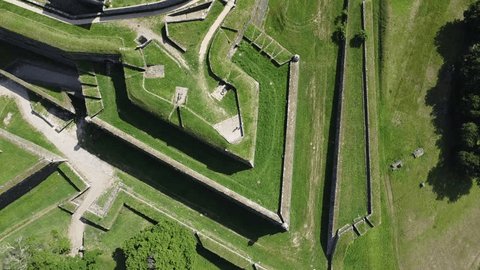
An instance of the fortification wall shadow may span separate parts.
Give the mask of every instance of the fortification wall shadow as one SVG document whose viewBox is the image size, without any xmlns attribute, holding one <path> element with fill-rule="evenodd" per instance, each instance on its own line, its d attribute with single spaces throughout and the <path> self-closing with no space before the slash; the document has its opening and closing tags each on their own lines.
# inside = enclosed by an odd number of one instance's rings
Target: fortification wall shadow
<svg viewBox="0 0 480 270">
<path fill-rule="evenodd" d="M 98 156 L 103 160 L 122 170 L 169 197 L 182 203 L 211 219 L 229 228 L 253 242 L 259 238 L 266 235 L 279 233 L 282 230 L 278 226 L 220 195 L 186 175 L 164 164 L 160 161 L 152 157 L 93 125 L 89 124 L 85 126 L 83 134 L 81 147 Z"/>
</svg>

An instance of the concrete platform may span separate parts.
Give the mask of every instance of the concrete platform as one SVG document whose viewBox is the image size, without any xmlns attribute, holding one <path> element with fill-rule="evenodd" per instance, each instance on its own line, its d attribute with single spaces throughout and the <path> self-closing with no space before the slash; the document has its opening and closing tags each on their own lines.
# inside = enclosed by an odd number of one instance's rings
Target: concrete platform
<svg viewBox="0 0 480 270">
<path fill-rule="evenodd" d="M 235 143 L 239 143 L 243 137 L 243 133 L 242 128 L 240 121 L 239 115 L 236 115 L 232 117 L 225 120 L 214 125 L 215 130 L 222 136 L 230 143 L 235 144 Z"/>
</svg>

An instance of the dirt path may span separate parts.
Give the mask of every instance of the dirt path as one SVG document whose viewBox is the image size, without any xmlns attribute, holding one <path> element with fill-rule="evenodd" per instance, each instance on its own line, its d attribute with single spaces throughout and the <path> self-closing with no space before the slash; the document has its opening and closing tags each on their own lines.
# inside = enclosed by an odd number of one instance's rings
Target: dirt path
<svg viewBox="0 0 480 270">
<path fill-rule="evenodd" d="M 24 119 L 39 131 L 53 144 L 54 144 L 69 161 L 74 168 L 86 177 L 91 186 L 84 200 L 72 217 L 72 221 L 69 228 L 68 235 L 72 244 L 72 255 L 77 254 L 79 249 L 83 245 L 82 241 L 85 224 L 79 219 L 94 200 L 97 198 L 111 185 L 114 174 L 114 168 L 78 146 L 78 140 L 77 135 L 79 131 L 76 126 L 65 130 L 61 133 L 58 133 L 40 118 L 32 114 L 27 92 L 22 88 L 10 82 L 2 81 L 0 84 L 0 95 L 5 95 L 14 98 Z M 81 128 L 81 124 L 77 125 Z"/>
<path fill-rule="evenodd" d="M 235 0 L 229 0 L 226 5 L 224 9 L 216 19 L 209 29 L 202 42 L 200 46 L 199 53 L 199 63 L 203 63 L 206 54 L 210 43 L 213 37 L 217 30 L 221 25 L 228 14 L 231 11 L 235 4 Z"/>
<path fill-rule="evenodd" d="M 152 30 L 150 26 L 144 24 L 145 23 L 138 20 L 127 20 L 121 23 L 136 32 L 139 35 L 141 35 L 148 39 L 154 40 L 166 50 L 168 56 L 180 66 L 190 71 L 190 67 L 185 59 L 181 53 L 174 47 L 167 42 L 163 37 Z"/>
</svg>

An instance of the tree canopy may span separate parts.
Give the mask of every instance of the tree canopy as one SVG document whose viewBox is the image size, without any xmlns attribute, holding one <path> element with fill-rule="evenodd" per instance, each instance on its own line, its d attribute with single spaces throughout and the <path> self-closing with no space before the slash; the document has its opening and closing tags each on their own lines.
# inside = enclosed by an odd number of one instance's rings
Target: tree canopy
<svg viewBox="0 0 480 270">
<path fill-rule="evenodd" d="M 459 103 L 458 104 L 458 132 L 459 136 L 457 156 L 460 169 L 472 178 L 478 178 L 480 174 L 480 80 L 480 0 L 471 5 L 464 13 L 464 24 L 466 28 L 468 40 L 467 39 L 469 49 L 465 54 L 461 63 L 460 70 L 461 88 L 457 95 Z"/>
<path fill-rule="evenodd" d="M 85 252 L 83 259 L 78 256 L 72 257 L 67 255 L 70 251 L 70 243 L 68 238 L 60 235 L 57 231 L 52 230 L 47 240 L 43 239 L 31 238 L 24 239 L 20 238 L 12 243 L 1 247 L 1 254 L 3 258 L 2 264 L 0 268 L 7 269 L 16 269 L 20 270 L 24 269 L 41 270 L 84 270 L 97 269 L 96 264 L 97 257 L 101 254 L 96 250 Z"/>
<path fill-rule="evenodd" d="M 123 250 L 125 255 L 127 269 L 192 269 L 196 255 L 196 242 L 192 234 L 185 229 L 171 222 L 164 221 L 146 229 L 125 242 Z"/>
</svg>

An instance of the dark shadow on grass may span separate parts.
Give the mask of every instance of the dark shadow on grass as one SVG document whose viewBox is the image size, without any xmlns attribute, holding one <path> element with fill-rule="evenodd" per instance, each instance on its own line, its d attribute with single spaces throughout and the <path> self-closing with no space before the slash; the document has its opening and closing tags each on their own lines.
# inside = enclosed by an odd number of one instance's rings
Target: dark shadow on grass
<svg viewBox="0 0 480 270">
<path fill-rule="evenodd" d="M 129 145 L 117 138 L 99 129 L 92 125 L 86 125 L 82 140 L 82 147 L 88 151 L 98 156 L 103 160 L 119 168 L 150 186 L 156 190 L 182 203 L 204 215 L 229 228 L 249 239 L 255 241 L 262 236 L 282 232 L 278 226 L 237 204 L 197 182 L 188 176 L 164 164 L 156 159 Z"/>
<path fill-rule="evenodd" d="M 119 248 L 116 248 L 114 252 L 112 253 L 112 257 L 116 264 L 114 270 L 125 270 L 126 268 L 126 260 L 125 255 L 123 249 Z"/>
<path fill-rule="evenodd" d="M 333 180 L 335 177 L 335 160 L 337 156 L 338 140 L 337 142 L 336 134 L 340 124 L 339 120 L 340 93 L 342 85 L 343 73 L 343 49 L 346 45 L 346 40 L 340 43 L 337 57 L 335 86 L 330 121 L 329 126 L 328 143 L 326 160 L 323 196 L 321 223 L 321 230 L 320 239 L 322 248 L 325 255 L 328 259 L 327 249 L 328 251 L 328 243 L 330 238 L 329 229 L 332 225 L 330 219 L 330 214 L 332 203 Z"/>
<path fill-rule="evenodd" d="M 200 245 L 197 245 L 196 250 L 198 255 L 201 256 L 207 260 L 212 264 L 218 268 L 216 269 L 229 270 L 238 270 L 243 269 L 238 267 L 214 253 L 206 249 Z"/>
<path fill-rule="evenodd" d="M 428 90 L 425 100 L 426 105 L 431 106 L 432 110 L 433 123 L 435 127 L 436 134 L 440 136 L 435 145 L 440 149 L 439 163 L 428 173 L 427 183 L 431 185 L 439 200 L 447 199 L 450 202 L 455 202 L 464 195 L 468 194 L 472 185 L 472 180 L 468 178 L 461 172 L 457 169 L 455 156 L 456 156 L 458 136 L 457 131 L 459 122 L 456 117 L 458 105 L 458 89 L 460 89 L 458 79 L 458 67 L 466 48 L 464 23 L 460 21 L 454 21 L 446 24 L 438 31 L 435 39 L 435 43 L 437 51 L 444 59 L 444 63 L 437 75 L 437 84 L 432 88 Z"/>
<path fill-rule="evenodd" d="M 48 0 L 45 6 L 45 10 L 54 9 L 71 15 L 75 15 L 88 14 L 97 13 L 102 11 L 102 5 L 95 5 L 83 3 L 79 0 Z"/>
</svg>

